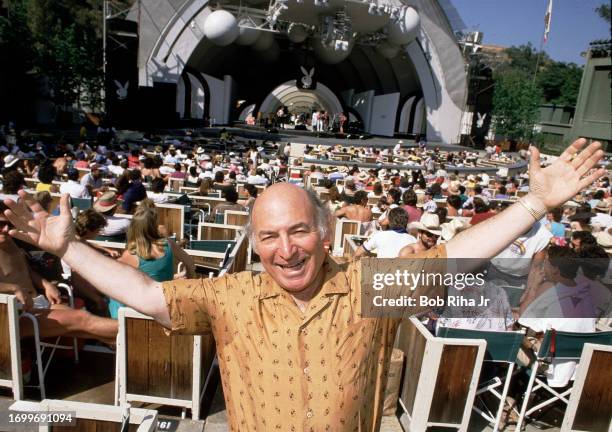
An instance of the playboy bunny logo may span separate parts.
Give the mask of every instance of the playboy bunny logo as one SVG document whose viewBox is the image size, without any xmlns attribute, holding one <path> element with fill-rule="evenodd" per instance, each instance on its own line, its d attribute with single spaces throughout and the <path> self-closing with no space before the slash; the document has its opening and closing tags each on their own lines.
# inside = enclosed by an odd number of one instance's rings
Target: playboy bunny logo
<svg viewBox="0 0 612 432">
<path fill-rule="evenodd" d="M 301 70 L 304 75 L 301 79 L 302 86 L 305 90 L 311 88 L 313 82 L 312 78 L 315 70 L 313 66 L 309 72 L 302 66 L 301 65 Z"/>
<path fill-rule="evenodd" d="M 119 81 L 115 80 L 114 81 L 114 82 L 117 87 L 116 93 L 118 97 L 119 100 L 124 100 L 127 98 L 128 94 L 129 81 L 126 81 L 124 85 L 122 85 Z"/>
<path fill-rule="evenodd" d="M 486 113 L 484 114 L 478 113 L 477 111 L 477 123 L 476 121 L 477 128 L 482 128 L 484 124 L 485 119 L 487 115 Z"/>
</svg>

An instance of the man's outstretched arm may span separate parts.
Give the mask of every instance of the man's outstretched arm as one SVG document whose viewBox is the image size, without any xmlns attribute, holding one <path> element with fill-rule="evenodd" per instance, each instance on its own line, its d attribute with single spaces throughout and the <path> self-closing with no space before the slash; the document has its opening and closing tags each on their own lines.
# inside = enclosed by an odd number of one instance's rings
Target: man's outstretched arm
<svg viewBox="0 0 612 432">
<path fill-rule="evenodd" d="M 170 319 L 161 285 L 136 269 L 104 256 L 87 245 L 76 240 L 67 195 L 63 195 L 60 201 L 60 216 L 50 217 L 39 205 L 28 201 L 25 193 L 21 191 L 19 204 L 9 200 L 4 201 L 10 210 L 5 210 L 5 215 L 15 227 L 9 231 L 11 236 L 30 243 L 59 257 L 102 293 L 119 301 L 142 313 L 152 317 L 165 327 L 170 327 Z"/>
<path fill-rule="evenodd" d="M 531 148 L 529 176 L 529 194 L 499 214 L 459 234 L 446 245 L 447 258 L 476 258 L 487 259 L 495 256 L 529 229 L 536 221 L 535 215 L 544 216 L 546 212 L 563 204 L 594 182 L 605 173 L 605 169 L 598 169 L 591 172 L 604 155 L 599 142 L 595 142 L 580 151 L 586 144 L 586 139 L 578 139 L 564 151 L 562 155 L 551 165 L 542 169 L 539 162 L 540 154 L 536 147 Z"/>
</svg>

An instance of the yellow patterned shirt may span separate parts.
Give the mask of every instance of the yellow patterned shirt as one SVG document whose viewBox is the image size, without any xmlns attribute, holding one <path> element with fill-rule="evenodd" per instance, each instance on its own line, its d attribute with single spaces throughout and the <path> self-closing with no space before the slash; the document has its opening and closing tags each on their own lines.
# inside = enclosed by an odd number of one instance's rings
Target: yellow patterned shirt
<svg viewBox="0 0 612 432">
<path fill-rule="evenodd" d="M 172 321 L 172 332 L 198 334 L 212 331 L 216 343 L 229 424 L 232 431 L 377 431 L 380 426 L 385 380 L 399 319 L 386 318 L 362 318 L 361 313 L 361 266 L 358 261 L 341 266 L 328 259 L 325 263 L 325 279 L 321 290 L 309 303 L 305 312 L 301 311 L 290 296 L 266 273 L 258 274 L 244 272 L 215 279 L 177 280 L 163 283 L 163 288 Z M 445 250 L 443 246 L 428 251 L 427 257 L 445 258 Z M 404 269 L 410 267 L 411 260 L 407 259 Z"/>
</svg>

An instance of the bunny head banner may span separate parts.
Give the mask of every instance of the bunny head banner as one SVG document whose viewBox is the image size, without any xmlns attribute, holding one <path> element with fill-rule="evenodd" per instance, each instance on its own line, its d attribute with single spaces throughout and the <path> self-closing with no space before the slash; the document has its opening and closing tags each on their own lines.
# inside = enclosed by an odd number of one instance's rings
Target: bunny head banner
<svg viewBox="0 0 612 432">
<path fill-rule="evenodd" d="M 312 90 L 316 89 L 316 80 L 314 77 L 315 71 L 314 67 L 308 69 L 303 66 L 300 67 L 301 75 L 296 79 L 297 87 L 301 89 L 308 90 Z"/>
</svg>

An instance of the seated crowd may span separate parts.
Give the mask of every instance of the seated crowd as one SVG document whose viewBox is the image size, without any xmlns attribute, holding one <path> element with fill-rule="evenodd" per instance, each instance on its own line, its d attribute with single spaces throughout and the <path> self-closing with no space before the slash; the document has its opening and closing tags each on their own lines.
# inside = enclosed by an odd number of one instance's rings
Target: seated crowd
<svg viewBox="0 0 612 432">
<path fill-rule="evenodd" d="M 0 206 L 4 211 L 3 199 L 20 200 L 20 189 L 51 213 L 57 212 L 57 193 L 71 195 L 78 238 L 113 258 L 145 272 L 157 282 L 196 276 L 194 260 L 185 250 L 194 234 L 190 226 L 185 239 L 177 239 L 159 219 L 158 208 L 167 204 L 194 205 L 198 199 L 211 198 L 217 200 L 206 207 L 201 222 L 222 224 L 225 211 L 249 212 L 264 187 L 285 180 L 314 190 L 337 218 L 360 222 L 359 242 L 349 257 L 376 256 L 380 258 L 410 257 L 450 240 L 453 236 L 497 214 L 529 190 L 529 175 L 499 176 L 479 162 L 481 156 L 472 152 L 396 146 L 394 149 L 307 147 L 303 157 L 289 158 L 289 148 L 250 142 L 239 150 L 228 151 L 211 149 L 208 143 L 174 140 L 169 143 L 131 145 L 114 141 L 34 144 L 32 138 L 24 137 L 11 144 L 0 135 L 0 164 L 2 179 Z M 609 287 L 608 258 L 612 250 L 612 198 L 609 177 L 604 177 L 584 193 L 549 213 L 488 264 L 487 296 L 497 299 L 490 307 L 473 310 L 469 319 L 446 311 L 433 311 L 424 319 L 439 326 L 504 331 L 523 325 L 539 335 L 552 325 L 559 330 L 590 332 L 611 327 L 612 293 Z M 65 335 L 96 339 L 113 346 L 117 332 L 117 309 L 123 305 L 113 299 L 105 298 L 64 263 L 8 236 L 10 223 L 0 211 L 0 293 L 16 295 L 20 303 L 39 317 L 41 336 Z M 85 304 L 85 309 L 70 309 L 58 291 L 56 283 L 67 280 Z M 566 387 L 575 370 L 557 366 L 548 376 L 550 386 Z M 493 162 L 513 163 L 511 156 L 489 151 L 482 159 Z M 360 161 L 398 164 L 398 169 L 359 168 Z M 563 294 L 580 292 L 581 303 L 568 308 Z M 523 289 L 519 301 L 512 303 L 504 286 Z M 562 308 L 565 318 L 551 323 L 549 307 Z M 126 244 L 123 250 L 107 247 L 98 238 Z M 564 266 L 565 260 L 579 258 L 595 264 Z M 21 337 L 26 338 L 32 334 L 31 323 L 21 322 Z M 456 169 L 467 166 L 483 168 L 482 172 L 461 173 Z M 329 166 L 312 162 L 338 159 L 344 164 Z M 542 300 L 543 296 L 559 296 L 554 306 Z M 79 208 L 77 200 L 87 200 L 91 205 Z M 330 244 L 332 255 L 343 255 Z"/>
</svg>

